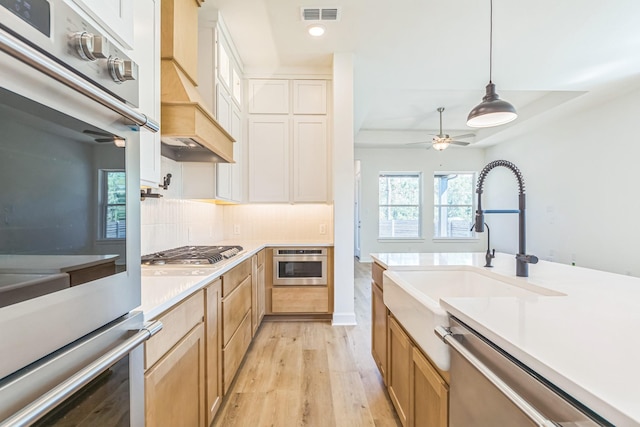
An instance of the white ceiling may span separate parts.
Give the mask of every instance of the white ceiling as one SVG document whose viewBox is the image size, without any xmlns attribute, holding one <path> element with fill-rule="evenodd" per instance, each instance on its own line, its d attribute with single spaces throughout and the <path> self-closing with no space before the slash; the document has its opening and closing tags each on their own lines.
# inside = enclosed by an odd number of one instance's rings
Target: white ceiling
<svg viewBox="0 0 640 427">
<path fill-rule="evenodd" d="M 228 27 L 246 71 L 285 70 L 314 70 L 331 73 L 333 52 L 353 52 L 355 64 L 355 128 L 357 144 L 390 145 L 429 139 L 422 134 L 438 129 L 438 107 L 445 107 L 443 122 L 445 132 L 454 135 L 474 131 L 465 125 L 467 113 L 481 101 L 489 76 L 489 0 L 205 0 L 200 17 L 220 11 Z M 640 80 L 640 0 L 494 0 L 494 43 L 493 80 L 501 98 L 509 101 L 518 109 L 519 118 L 512 124 L 500 128 L 518 127 L 550 109 L 590 92 L 606 93 L 609 87 L 623 90 L 623 82 Z M 337 22 L 324 22 L 328 32 L 320 39 L 311 38 L 305 31 L 308 24 L 300 19 L 300 7 L 340 7 L 341 19 Z M 475 142 L 488 141 L 502 129 L 495 128 L 479 131 Z"/>
</svg>

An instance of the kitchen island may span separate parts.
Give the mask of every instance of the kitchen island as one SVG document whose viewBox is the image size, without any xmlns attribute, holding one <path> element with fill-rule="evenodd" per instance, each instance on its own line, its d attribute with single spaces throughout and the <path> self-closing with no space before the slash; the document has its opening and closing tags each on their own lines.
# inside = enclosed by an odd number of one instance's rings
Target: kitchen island
<svg viewBox="0 0 640 427">
<path fill-rule="evenodd" d="M 531 300 L 515 297 L 443 297 L 440 302 L 443 308 L 583 404 L 615 425 L 628 426 L 640 424 L 640 345 L 632 334 L 640 328 L 640 279 L 633 277 L 544 261 L 530 267 L 529 278 L 515 277 L 515 256 L 497 253 L 492 270 L 484 267 L 484 253 L 384 253 L 371 255 L 376 263 L 388 270 L 479 270 L 490 271 L 490 275 L 522 283 L 523 287 L 532 285 L 565 294 L 561 296 L 541 296 Z"/>
</svg>

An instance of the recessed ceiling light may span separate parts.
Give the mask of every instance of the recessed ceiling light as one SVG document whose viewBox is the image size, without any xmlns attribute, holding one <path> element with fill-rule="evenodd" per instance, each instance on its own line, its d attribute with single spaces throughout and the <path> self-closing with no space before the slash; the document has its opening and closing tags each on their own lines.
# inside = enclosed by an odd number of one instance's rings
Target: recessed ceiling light
<svg viewBox="0 0 640 427">
<path fill-rule="evenodd" d="M 319 24 L 315 24 L 308 27 L 308 32 L 311 36 L 316 37 L 321 37 L 325 32 L 325 27 Z"/>
</svg>

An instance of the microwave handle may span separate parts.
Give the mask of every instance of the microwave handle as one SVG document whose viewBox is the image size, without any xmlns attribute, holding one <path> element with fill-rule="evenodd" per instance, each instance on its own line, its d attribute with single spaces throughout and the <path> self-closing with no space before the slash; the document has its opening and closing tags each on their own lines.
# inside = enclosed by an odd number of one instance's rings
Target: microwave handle
<svg viewBox="0 0 640 427">
<path fill-rule="evenodd" d="M 532 421 L 537 425 L 541 427 L 557 427 L 558 424 L 548 419 L 519 395 L 508 385 L 482 362 L 477 358 L 458 341 L 453 336 L 454 334 L 448 329 L 442 326 L 437 326 L 434 331 L 442 340 L 456 351 L 474 367 L 504 395 L 508 399 L 515 405 Z"/>
<path fill-rule="evenodd" d="M 41 53 L 33 49 L 23 42 L 4 31 L 0 31 L 0 49 L 24 63 L 48 76 L 110 109 L 139 126 L 143 127 L 155 133 L 159 131 L 159 125 L 156 121 L 106 93 L 60 65 Z"/>
<path fill-rule="evenodd" d="M 30 425 L 37 421 L 66 399 L 83 387 L 116 362 L 161 330 L 163 326 L 160 321 L 155 321 L 146 325 L 120 345 L 114 348 L 49 391 L 2 422 L 0 422 L 0 427 L 14 427 Z"/>
</svg>

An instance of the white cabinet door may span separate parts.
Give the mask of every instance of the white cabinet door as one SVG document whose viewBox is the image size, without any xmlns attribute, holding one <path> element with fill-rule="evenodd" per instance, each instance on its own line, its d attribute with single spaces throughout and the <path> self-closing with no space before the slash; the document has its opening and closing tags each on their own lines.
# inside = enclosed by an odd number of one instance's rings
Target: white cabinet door
<svg viewBox="0 0 640 427">
<path fill-rule="evenodd" d="M 236 142 L 234 145 L 234 159 L 236 163 L 230 165 L 231 171 L 231 201 L 241 202 L 243 198 L 242 182 L 243 170 L 243 152 L 244 142 L 242 128 L 242 120 L 240 111 L 234 108 L 231 119 L 232 123 L 232 134 Z"/>
<path fill-rule="evenodd" d="M 221 37 L 219 36 L 217 45 L 218 49 L 218 74 L 220 81 L 224 84 L 227 89 L 231 87 L 231 72 L 232 68 L 230 59 L 227 48 Z"/>
<path fill-rule="evenodd" d="M 134 38 L 136 45 L 145 47 L 134 50 L 133 59 L 139 64 L 140 111 L 156 121 L 160 120 L 160 6 L 160 0 L 135 0 L 135 9 Z M 143 128 L 140 132 L 140 171 L 141 185 L 153 187 L 157 187 L 161 182 L 161 152 L 160 133 L 153 133 Z"/>
<path fill-rule="evenodd" d="M 293 116 L 293 167 L 294 171 L 293 182 L 293 202 L 326 202 L 328 197 L 328 159 L 327 126 L 326 116 Z"/>
<path fill-rule="evenodd" d="M 249 202 L 289 202 L 289 132 L 289 116 L 252 116 L 249 120 Z"/>
<path fill-rule="evenodd" d="M 293 114 L 327 114 L 327 82 L 324 80 L 293 80 Z"/>
<path fill-rule="evenodd" d="M 127 48 L 131 49 L 136 48 L 135 43 L 134 30 L 134 3 L 139 3 L 139 0 L 72 0 L 77 4 L 89 15 L 103 26 L 109 33 L 113 37 Z M 143 14 L 151 14 L 151 9 L 149 6 Z M 141 44 L 137 48 L 146 48 L 147 45 Z M 140 14 L 136 11 L 136 15 L 140 18 L 142 18 Z"/>
<path fill-rule="evenodd" d="M 230 132 L 236 141 L 233 146 L 233 157 L 236 163 L 218 163 L 216 173 L 217 198 L 235 202 L 242 202 L 242 171 L 243 163 L 242 150 L 243 146 L 241 113 L 235 106 L 231 113 L 231 128 Z"/>
<path fill-rule="evenodd" d="M 193 162 L 181 162 L 182 170 L 182 198 L 187 199 L 215 199 L 215 163 Z"/>
<path fill-rule="evenodd" d="M 253 79 L 249 81 L 248 90 L 248 99 L 249 113 L 270 114 L 289 114 L 289 80 L 269 80 Z"/>
<path fill-rule="evenodd" d="M 204 101 L 205 105 L 211 113 L 215 112 L 215 66 L 215 32 L 214 28 L 208 27 L 200 27 L 198 33 L 198 84 L 197 89 Z"/>
<path fill-rule="evenodd" d="M 238 106 L 242 106 L 242 81 L 239 72 L 234 68 L 232 72 L 232 96 L 234 101 Z"/>
</svg>

